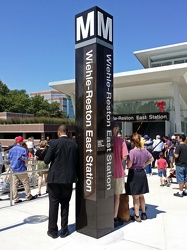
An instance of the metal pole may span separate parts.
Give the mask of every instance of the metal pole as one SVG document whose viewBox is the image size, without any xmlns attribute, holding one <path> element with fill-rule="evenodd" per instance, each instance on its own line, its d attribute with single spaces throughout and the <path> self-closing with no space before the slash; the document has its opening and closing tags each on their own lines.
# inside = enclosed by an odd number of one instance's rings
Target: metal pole
<svg viewBox="0 0 187 250">
<path fill-rule="evenodd" d="M 13 190 L 12 192 L 13 188 L 13 180 L 12 175 L 13 173 L 11 169 L 10 172 L 10 206 L 14 205 L 12 204 L 12 200 L 13 196 L 12 198 L 13 194 Z"/>
</svg>

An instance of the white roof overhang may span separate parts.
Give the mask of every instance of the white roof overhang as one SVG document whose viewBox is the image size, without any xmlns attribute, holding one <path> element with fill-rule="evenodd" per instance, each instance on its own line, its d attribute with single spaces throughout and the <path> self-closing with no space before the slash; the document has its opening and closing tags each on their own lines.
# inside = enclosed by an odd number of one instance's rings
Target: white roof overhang
<svg viewBox="0 0 187 250">
<path fill-rule="evenodd" d="M 138 51 L 135 51 L 134 54 L 140 62 L 144 67 L 145 68 L 149 68 L 149 63 L 148 65 L 149 59 L 154 62 L 159 61 L 177 58 L 182 57 L 187 57 L 187 42 L 185 42 L 183 43 L 175 44 L 166 46 L 158 47 L 155 48 Z"/>
<path fill-rule="evenodd" d="M 174 65 L 152 68 L 144 69 L 132 71 L 119 73 L 114 73 L 114 102 L 132 101 L 143 100 L 159 99 L 163 99 L 173 98 L 174 92 L 173 83 L 178 84 L 179 94 L 187 105 L 187 62 L 182 64 Z M 70 96 L 75 95 L 75 79 L 70 80 L 60 81 L 54 82 L 50 82 L 49 86 L 53 88 Z"/>
</svg>

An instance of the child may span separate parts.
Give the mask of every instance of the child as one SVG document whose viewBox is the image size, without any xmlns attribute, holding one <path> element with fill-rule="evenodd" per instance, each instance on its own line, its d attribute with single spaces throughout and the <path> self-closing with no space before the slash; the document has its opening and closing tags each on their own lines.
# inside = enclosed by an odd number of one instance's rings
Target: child
<svg viewBox="0 0 187 250">
<path fill-rule="evenodd" d="M 159 157 L 159 158 L 156 163 L 155 165 L 157 165 L 158 171 L 158 175 L 160 178 L 160 186 L 164 186 L 163 179 L 163 177 L 165 177 L 167 181 L 166 169 L 167 171 L 168 164 L 166 160 L 165 161 L 163 152 L 160 152 Z"/>
<path fill-rule="evenodd" d="M 172 182 L 172 178 L 176 178 L 176 173 L 174 169 L 170 169 L 168 179 L 168 183 Z"/>
</svg>

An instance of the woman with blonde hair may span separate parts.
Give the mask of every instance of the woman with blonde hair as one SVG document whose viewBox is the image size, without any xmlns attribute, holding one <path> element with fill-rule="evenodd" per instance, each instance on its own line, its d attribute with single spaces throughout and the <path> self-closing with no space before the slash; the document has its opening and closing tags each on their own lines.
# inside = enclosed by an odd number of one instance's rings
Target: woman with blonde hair
<svg viewBox="0 0 187 250">
<path fill-rule="evenodd" d="M 149 190 L 147 178 L 144 168 L 154 160 L 151 153 L 146 149 L 141 147 L 141 137 L 138 133 L 134 133 L 131 138 L 132 143 L 134 147 L 134 148 L 130 150 L 129 155 L 129 157 L 127 161 L 127 168 L 129 169 L 128 174 L 126 192 L 128 195 L 132 195 L 135 214 L 133 218 L 134 221 L 140 222 L 147 219 L 147 216 L 145 210 L 145 203 L 144 194 L 149 192 Z M 141 207 L 142 211 L 141 218 L 139 214 L 139 209 Z"/>
<path fill-rule="evenodd" d="M 48 171 L 42 171 L 43 170 L 48 168 L 48 164 L 45 164 L 44 162 L 44 158 L 47 152 L 47 142 L 45 141 L 41 141 L 39 145 L 39 150 L 38 148 L 35 154 L 35 160 L 37 160 L 38 168 L 38 170 L 42 170 L 39 172 L 38 173 L 39 177 L 38 180 L 38 196 L 41 196 L 41 190 L 43 178 L 44 178 L 45 183 L 46 187 L 46 193 L 48 193 L 47 185 L 47 181 Z"/>
<path fill-rule="evenodd" d="M 34 143 L 31 137 L 29 137 L 26 143 L 27 145 L 28 150 L 32 155 L 33 158 L 34 156 Z"/>
</svg>

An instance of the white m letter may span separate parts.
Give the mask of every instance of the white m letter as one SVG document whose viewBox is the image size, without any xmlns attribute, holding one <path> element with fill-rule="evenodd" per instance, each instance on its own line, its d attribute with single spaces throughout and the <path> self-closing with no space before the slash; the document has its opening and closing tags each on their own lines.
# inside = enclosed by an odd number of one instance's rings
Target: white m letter
<svg viewBox="0 0 187 250">
<path fill-rule="evenodd" d="M 86 21 L 86 26 L 84 26 L 83 16 L 82 18 L 82 16 L 77 18 L 76 23 L 77 28 L 76 30 L 77 32 L 76 37 L 76 41 L 79 41 L 81 39 L 80 34 L 82 31 L 82 38 L 84 39 L 88 37 L 89 27 L 90 29 L 90 36 L 93 36 L 94 34 L 94 11 L 93 11 L 89 13 L 88 13 Z"/>
<path fill-rule="evenodd" d="M 109 41 L 113 42 L 112 41 L 112 19 L 108 17 L 107 16 L 106 25 L 105 27 L 103 15 L 102 13 L 98 11 L 98 35 L 101 36 L 102 36 L 101 32 L 101 28 L 103 33 L 103 38 L 107 39 L 108 37 L 108 32 L 109 34 Z"/>
</svg>

